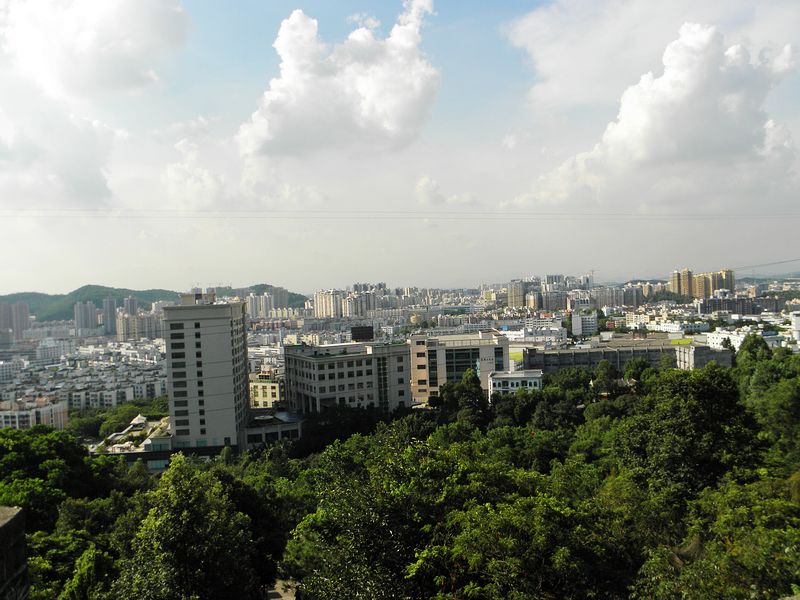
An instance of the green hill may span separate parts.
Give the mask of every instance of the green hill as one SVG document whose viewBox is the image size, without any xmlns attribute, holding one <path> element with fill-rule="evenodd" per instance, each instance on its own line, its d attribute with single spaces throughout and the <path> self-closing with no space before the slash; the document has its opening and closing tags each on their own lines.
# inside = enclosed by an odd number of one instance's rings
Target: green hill
<svg viewBox="0 0 800 600">
<path fill-rule="evenodd" d="M 123 288 L 117 288 L 95 285 L 85 285 L 67 294 L 47 294 L 36 292 L 23 292 L 0 296 L 0 302 L 25 302 L 29 305 L 31 314 L 36 316 L 38 321 L 64 320 L 72 319 L 74 304 L 78 302 L 92 301 L 98 308 L 102 307 L 103 300 L 109 296 L 115 298 L 118 307 L 122 306 L 123 300 L 129 296 L 136 298 L 140 306 L 147 308 L 154 302 L 162 300 L 173 301 L 177 299 L 178 292 L 163 289 L 134 290 Z M 289 292 L 289 307 L 302 307 L 306 299 L 305 295 Z M 246 288 L 258 294 L 268 291 L 274 286 L 266 284 L 257 284 Z"/>
</svg>

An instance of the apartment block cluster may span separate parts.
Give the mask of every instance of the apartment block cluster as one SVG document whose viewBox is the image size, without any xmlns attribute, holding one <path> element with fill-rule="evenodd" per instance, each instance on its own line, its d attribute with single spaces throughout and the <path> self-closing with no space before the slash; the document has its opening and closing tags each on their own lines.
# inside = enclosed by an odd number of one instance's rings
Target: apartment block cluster
<svg viewBox="0 0 800 600">
<path fill-rule="evenodd" d="M 668 290 L 673 293 L 684 297 L 700 299 L 719 297 L 733 296 L 735 289 L 735 275 L 731 269 L 724 268 L 717 272 L 695 273 L 687 268 L 676 270 L 670 274 Z"/>
<path fill-rule="evenodd" d="M 0 426 L 22 427 L 45 424 L 60 428 L 66 426 L 68 409 L 87 409 L 112 408 L 126 401 L 155 398 L 166 394 L 167 388 L 163 359 L 163 346 L 153 342 L 111 343 L 106 345 L 78 347 L 55 363 L 26 360 L 18 357 L 10 361 L 0 363 Z"/>
</svg>

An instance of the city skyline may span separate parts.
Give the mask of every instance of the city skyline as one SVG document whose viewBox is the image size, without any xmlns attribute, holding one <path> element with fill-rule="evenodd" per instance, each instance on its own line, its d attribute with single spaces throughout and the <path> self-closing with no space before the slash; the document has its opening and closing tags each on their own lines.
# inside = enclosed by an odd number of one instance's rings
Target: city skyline
<svg viewBox="0 0 800 600">
<path fill-rule="evenodd" d="M 692 265 L 699 271 L 784 260 L 797 223 L 798 161 L 795 141 L 800 135 L 800 79 L 797 75 L 800 6 L 787 0 L 692 3 L 680 0 L 661 7 L 641 0 L 585 3 L 575 1 L 479 3 L 450 0 L 364 1 L 243 2 L 237 11 L 196 0 L 120 0 L 102 5 L 75 0 L 67 2 L 7 3 L 0 12 L 0 211 L 4 224 L 0 252 L 21 256 L 20 268 L 7 269 L 0 293 L 35 291 L 63 293 L 88 283 L 147 288 L 188 287 L 197 282 L 245 283 L 262 280 L 306 293 L 354 280 L 390 280 L 423 287 L 467 287 L 482 281 L 507 281 L 526 271 L 579 272 L 594 269 L 600 281 L 664 278 L 678 265 Z"/>
</svg>

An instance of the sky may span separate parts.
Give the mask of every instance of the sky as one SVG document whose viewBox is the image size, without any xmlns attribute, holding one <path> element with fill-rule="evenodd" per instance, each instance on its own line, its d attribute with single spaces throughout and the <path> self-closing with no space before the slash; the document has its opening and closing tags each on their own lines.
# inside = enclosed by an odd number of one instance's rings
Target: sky
<svg viewBox="0 0 800 600">
<path fill-rule="evenodd" d="M 393 286 L 460 287 L 548 273 L 594 273 L 597 281 L 660 277 L 685 266 L 702 271 L 796 259 L 800 204 L 797 141 L 800 137 L 800 4 L 795 0 L 675 0 L 655 3 L 649 0 L 396 0 L 269 0 L 0 0 L 0 255 L 4 256 L 0 294 L 24 291 L 63 293 L 85 284 L 141 288 L 187 289 L 199 285 L 245 285 L 264 282 L 303 292 L 367 281 L 384 281 Z M 797 270 L 797 262 L 776 269 Z"/>
</svg>

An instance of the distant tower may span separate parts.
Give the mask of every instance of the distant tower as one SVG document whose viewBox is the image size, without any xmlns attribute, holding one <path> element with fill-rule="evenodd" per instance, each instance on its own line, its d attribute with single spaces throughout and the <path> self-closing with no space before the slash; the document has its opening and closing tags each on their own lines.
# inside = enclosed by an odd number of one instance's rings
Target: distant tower
<svg viewBox="0 0 800 600">
<path fill-rule="evenodd" d="M 132 316 L 136 315 L 138 311 L 138 302 L 136 298 L 132 296 L 128 296 L 124 301 L 124 311 L 128 314 Z"/>
<path fill-rule="evenodd" d="M 112 335 L 116 334 L 116 299 L 110 296 L 103 300 L 103 324 L 106 335 Z"/>
</svg>

